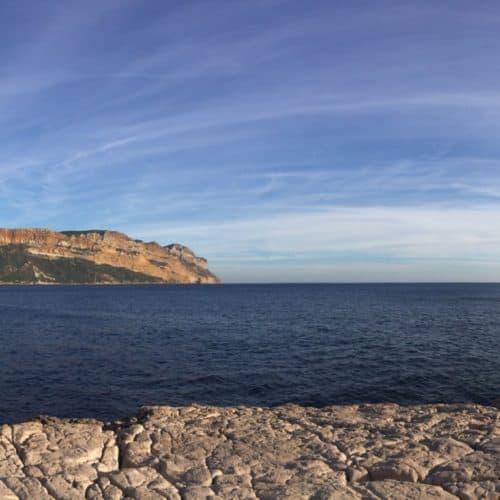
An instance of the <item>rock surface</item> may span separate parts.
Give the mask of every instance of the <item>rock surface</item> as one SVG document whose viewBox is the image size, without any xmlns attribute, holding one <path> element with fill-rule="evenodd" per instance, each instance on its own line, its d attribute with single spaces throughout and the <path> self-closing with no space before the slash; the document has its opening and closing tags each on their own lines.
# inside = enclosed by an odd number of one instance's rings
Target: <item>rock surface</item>
<svg viewBox="0 0 500 500">
<path fill-rule="evenodd" d="M 206 260 L 197 256 L 188 248 L 177 243 L 163 247 L 154 242 L 146 243 L 139 240 L 133 240 L 124 234 L 112 231 L 79 231 L 57 232 L 44 229 L 0 229 L 0 282 L 49 283 L 110 283 L 157 282 L 180 283 L 216 283 L 220 281 L 208 269 Z"/>
<path fill-rule="evenodd" d="M 290 405 L 273 408 L 230 407 L 226 408 L 200 406 L 180 407 L 146 407 L 135 417 L 112 424 L 89 420 L 64 420 L 46 417 L 32 422 L 0 426 L 0 499 L 160 499 L 250 498 L 371 499 L 389 498 L 422 499 L 485 498 L 498 499 L 500 495 L 500 444 L 499 409 L 475 405 L 432 405 L 405 407 L 391 404 L 326 407 L 321 409 Z"/>
</svg>

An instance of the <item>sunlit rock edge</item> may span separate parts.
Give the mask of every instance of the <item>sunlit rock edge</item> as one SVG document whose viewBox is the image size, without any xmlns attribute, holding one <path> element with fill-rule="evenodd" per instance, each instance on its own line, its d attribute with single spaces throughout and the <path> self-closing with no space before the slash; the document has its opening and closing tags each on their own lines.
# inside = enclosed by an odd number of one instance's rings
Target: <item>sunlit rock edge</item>
<svg viewBox="0 0 500 500">
<path fill-rule="evenodd" d="M 0 283 L 41 283 L 45 284 L 70 283 L 190 283 L 210 284 L 218 283 L 219 279 L 209 271 L 206 259 L 197 256 L 188 248 L 179 244 L 162 246 L 157 243 L 134 240 L 119 232 L 94 230 L 57 232 L 46 229 L 0 229 Z"/>
</svg>

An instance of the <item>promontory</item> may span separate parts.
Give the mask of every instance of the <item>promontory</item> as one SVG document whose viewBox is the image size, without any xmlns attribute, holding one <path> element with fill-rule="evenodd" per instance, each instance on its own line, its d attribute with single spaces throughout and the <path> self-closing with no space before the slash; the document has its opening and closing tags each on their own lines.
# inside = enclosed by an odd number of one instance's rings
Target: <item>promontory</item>
<svg viewBox="0 0 500 500">
<path fill-rule="evenodd" d="M 68 231 L 58 232 L 47 229 L 0 229 L 0 283 L 67 284 L 159 283 L 208 284 L 218 283 L 219 279 L 209 271 L 206 259 L 197 256 L 188 248 L 179 244 L 161 245 L 155 242 L 145 242 L 133 239 L 119 232 L 103 230 Z"/>
</svg>

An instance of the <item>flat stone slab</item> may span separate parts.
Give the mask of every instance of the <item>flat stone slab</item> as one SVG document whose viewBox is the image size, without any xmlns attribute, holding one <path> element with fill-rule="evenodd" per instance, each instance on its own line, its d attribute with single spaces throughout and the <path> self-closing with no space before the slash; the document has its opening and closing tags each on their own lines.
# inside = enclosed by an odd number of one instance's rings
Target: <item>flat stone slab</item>
<svg viewBox="0 0 500 500">
<path fill-rule="evenodd" d="M 245 498 L 274 499 L 278 498 L 305 499 L 457 499 L 500 498 L 500 410 L 478 405 L 429 405 L 404 407 L 393 404 L 314 407 L 290 405 L 275 408 L 190 406 L 186 407 L 145 407 L 135 417 L 111 423 L 88 420 L 70 420 L 42 417 L 36 421 L 0 427 L 0 499 L 206 499 Z"/>
</svg>

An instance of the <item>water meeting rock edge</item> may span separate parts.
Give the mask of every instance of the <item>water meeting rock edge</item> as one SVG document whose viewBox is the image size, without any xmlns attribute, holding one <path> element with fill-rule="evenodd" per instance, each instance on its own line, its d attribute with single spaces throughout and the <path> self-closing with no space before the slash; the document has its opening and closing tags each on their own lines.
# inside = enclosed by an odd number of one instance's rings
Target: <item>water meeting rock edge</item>
<svg viewBox="0 0 500 500">
<path fill-rule="evenodd" d="M 500 494 L 500 412 L 497 408 L 471 404 L 437 404 L 404 407 L 393 404 L 368 404 L 317 408 L 288 405 L 274 408 L 189 406 L 185 407 L 144 407 L 135 417 L 110 423 L 83 419 L 79 420 L 42 417 L 34 421 L 0 427 L 0 499 L 121 499 L 286 498 L 343 499 L 408 498 L 498 498 Z"/>
</svg>

